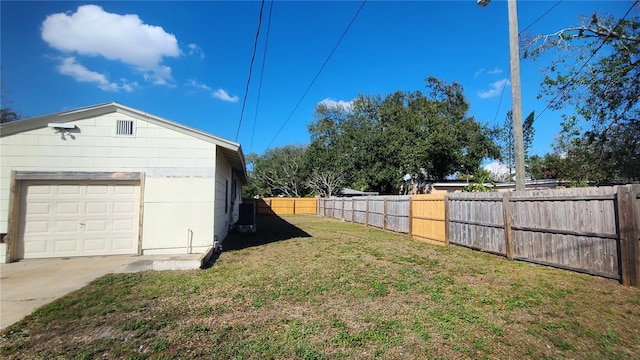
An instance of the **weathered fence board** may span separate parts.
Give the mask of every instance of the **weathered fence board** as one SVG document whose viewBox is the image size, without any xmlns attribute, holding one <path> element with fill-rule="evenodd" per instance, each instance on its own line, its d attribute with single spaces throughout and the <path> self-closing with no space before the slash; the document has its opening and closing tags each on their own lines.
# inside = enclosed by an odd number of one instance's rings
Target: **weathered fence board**
<svg viewBox="0 0 640 360">
<path fill-rule="evenodd" d="M 334 209 L 333 214 L 333 218 L 340 219 L 342 219 L 343 212 L 342 211 L 343 201 L 341 200 L 336 199 L 333 201 Z"/>
<path fill-rule="evenodd" d="M 506 256 L 506 246 L 504 228 L 503 199 L 504 193 L 456 193 L 448 195 L 449 206 L 448 215 L 449 225 L 449 243 Z"/>
<path fill-rule="evenodd" d="M 386 204 L 385 217 L 385 229 L 401 233 L 404 233 L 408 234 L 410 229 L 410 221 L 409 217 L 410 213 L 410 196 L 389 196 L 384 199 Z"/>
<path fill-rule="evenodd" d="M 353 222 L 361 224 L 366 224 L 367 215 L 368 209 L 368 202 L 366 198 L 353 198 L 353 212 L 354 210 L 353 218 Z"/>
<path fill-rule="evenodd" d="M 570 269 L 607 277 L 620 279 L 618 264 L 618 235 L 616 230 L 615 187 L 601 187 L 599 188 L 586 188 L 517 192 L 513 193 L 509 201 L 514 250 L 513 258 Z"/>
<path fill-rule="evenodd" d="M 380 228 L 384 228 L 385 223 L 384 220 L 384 216 L 385 206 L 384 199 L 380 197 L 368 197 L 368 209 L 366 223 L 368 225 Z"/>
</svg>

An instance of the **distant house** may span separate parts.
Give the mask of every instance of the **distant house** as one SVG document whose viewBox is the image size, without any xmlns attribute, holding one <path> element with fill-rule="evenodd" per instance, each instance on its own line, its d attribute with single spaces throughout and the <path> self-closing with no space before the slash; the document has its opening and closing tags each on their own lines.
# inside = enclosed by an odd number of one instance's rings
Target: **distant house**
<svg viewBox="0 0 640 360">
<path fill-rule="evenodd" d="M 436 182 L 430 184 L 430 191 L 427 193 L 441 193 L 462 192 L 471 183 L 462 181 L 452 181 L 450 182 Z M 556 179 L 547 179 L 543 180 L 529 180 L 525 182 L 525 190 L 547 189 L 551 189 L 564 187 L 564 183 L 560 180 Z M 496 190 L 501 192 L 514 191 L 515 189 L 515 183 L 497 183 L 495 186 Z"/>
<path fill-rule="evenodd" d="M 365 196 L 374 196 L 380 194 L 377 192 L 366 192 L 348 188 L 343 188 L 339 191 L 338 196 L 344 197 Z"/>
<path fill-rule="evenodd" d="M 0 231 L 4 240 L 0 247 L 0 263 L 19 259 L 126 254 L 157 254 L 204 253 L 225 239 L 231 225 L 238 219 L 238 207 L 241 200 L 241 187 L 247 183 L 244 154 L 239 144 L 117 103 L 113 102 L 2 124 L 0 128 L 1 167 L 0 174 Z"/>
</svg>

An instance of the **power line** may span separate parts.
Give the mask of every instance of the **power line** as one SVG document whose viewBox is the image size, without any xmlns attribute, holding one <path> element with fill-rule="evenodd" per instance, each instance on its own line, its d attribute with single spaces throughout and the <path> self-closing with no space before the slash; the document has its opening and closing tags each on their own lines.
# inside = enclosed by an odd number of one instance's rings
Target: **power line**
<svg viewBox="0 0 640 360">
<path fill-rule="evenodd" d="M 253 65 L 255 58 L 260 31 L 262 19 L 264 4 L 265 0 L 262 0 L 260 9 L 257 29 L 255 38 L 254 43 L 253 51 L 250 63 L 247 82 L 241 110 L 240 118 L 235 138 L 235 141 L 237 141 L 239 135 L 247 98 L 251 79 Z"/>
<path fill-rule="evenodd" d="M 256 125 L 261 94 L 261 90 L 263 79 L 267 51 L 270 31 L 270 27 L 272 15 L 272 11 L 274 2 L 274 0 L 271 0 L 269 11 L 269 15 L 268 19 L 265 46 L 262 60 L 260 80 L 259 82 L 257 98 L 256 107 L 253 124 L 250 143 L 249 152 L 250 153 L 252 149 L 255 131 L 255 127 Z"/>
<path fill-rule="evenodd" d="M 501 90 L 501 93 L 498 105 L 494 119 L 494 125 L 497 121 L 497 119 L 501 105 L 506 87 L 507 85 L 507 81 L 509 81 L 511 72 L 511 68 L 509 66 L 509 71 L 506 78 L 508 80 L 504 82 L 504 83 Z"/>
<path fill-rule="evenodd" d="M 363 1 L 351 20 L 345 29 L 326 59 L 321 66 L 319 70 L 312 80 L 299 100 L 282 125 L 274 136 L 265 150 L 269 149 L 271 145 L 275 140 L 280 133 L 284 128 L 308 93 L 313 85 L 336 50 L 363 8 L 367 0 L 363 0 Z"/>
<path fill-rule="evenodd" d="M 519 31 L 519 35 L 520 35 L 527 30 L 544 17 L 562 2 L 564 0 L 560 0 L 539 17 L 526 27 L 523 30 Z"/>
<path fill-rule="evenodd" d="M 552 6 L 535 20 L 518 33 L 518 37 L 522 34 L 543 18 L 548 14 L 564 0 L 560 0 Z M 494 119 L 494 125 L 497 121 L 497 118 L 499 113 L 505 90 L 507 85 L 506 80 L 502 87 L 501 91 L 500 98 Z M 509 71 L 506 78 L 510 80 L 510 74 L 511 70 L 509 66 Z"/>
<path fill-rule="evenodd" d="M 556 99 L 563 95 L 567 90 L 567 89 L 575 79 L 577 76 L 593 58 L 596 54 L 604 45 L 610 37 L 613 31 L 614 31 L 619 27 L 629 14 L 633 8 L 637 5 L 640 0 L 636 0 L 627 11 L 625 14 L 616 25 L 611 32 L 608 33 L 606 37 L 602 40 L 601 44 L 592 52 L 591 56 L 587 59 L 576 73 L 570 78 L 568 83 L 562 87 L 553 99 L 552 99 L 535 119 L 536 120 L 554 103 Z"/>
</svg>

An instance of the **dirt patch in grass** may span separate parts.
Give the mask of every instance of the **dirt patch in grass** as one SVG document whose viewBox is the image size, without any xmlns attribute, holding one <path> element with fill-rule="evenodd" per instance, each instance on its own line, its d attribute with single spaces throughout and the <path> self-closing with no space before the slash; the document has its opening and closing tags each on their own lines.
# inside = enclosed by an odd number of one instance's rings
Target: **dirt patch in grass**
<svg viewBox="0 0 640 360">
<path fill-rule="evenodd" d="M 511 358 L 640 358 L 640 289 L 623 287 L 614 281 L 506 259 L 461 248 L 432 246 L 400 235 L 314 216 L 292 216 L 281 219 L 260 216 L 257 234 L 235 234 L 227 240 L 226 249 L 210 270 L 109 275 L 43 308 L 3 332 L 0 341 L 2 358 L 175 358 L 302 359 Z"/>
</svg>

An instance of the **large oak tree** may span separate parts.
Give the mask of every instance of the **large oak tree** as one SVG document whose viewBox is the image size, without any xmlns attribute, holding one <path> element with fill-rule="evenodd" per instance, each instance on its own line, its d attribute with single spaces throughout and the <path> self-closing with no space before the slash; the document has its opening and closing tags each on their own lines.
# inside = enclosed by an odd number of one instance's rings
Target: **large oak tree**
<svg viewBox="0 0 640 360">
<path fill-rule="evenodd" d="M 435 78 L 426 78 L 426 92 L 418 91 L 408 92 L 400 91 L 384 96 L 361 95 L 354 99 L 350 107 L 339 106 L 331 107 L 321 104 L 316 109 L 315 120 L 309 127 L 312 140 L 307 154 L 310 168 L 317 170 L 327 169 L 340 174 L 348 185 L 360 190 L 371 190 L 383 193 L 396 193 L 405 174 L 409 174 L 413 180 L 439 181 L 455 173 L 473 174 L 485 157 L 499 158 L 499 150 L 491 138 L 489 129 L 468 115 L 469 104 L 464 97 L 462 86 L 457 83 L 447 84 Z"/>
</svg>

